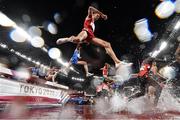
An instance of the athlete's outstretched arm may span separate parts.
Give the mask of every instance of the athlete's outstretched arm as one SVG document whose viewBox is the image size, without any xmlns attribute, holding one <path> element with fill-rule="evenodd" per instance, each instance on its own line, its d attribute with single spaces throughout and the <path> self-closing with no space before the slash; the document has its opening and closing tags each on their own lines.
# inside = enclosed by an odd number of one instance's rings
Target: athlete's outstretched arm
<svg viewBox="0 0 180 120">
<path fill-rule="evenodd" d="M 102 12 L 91 6 L 90 6 L 88 10 L 88 16 L 93 14 L 94 13 L 98 13 L 101 17 L 102 18 L 106 20 L 107 19 L 107 15 L 103 14 Z"/>
</svg>

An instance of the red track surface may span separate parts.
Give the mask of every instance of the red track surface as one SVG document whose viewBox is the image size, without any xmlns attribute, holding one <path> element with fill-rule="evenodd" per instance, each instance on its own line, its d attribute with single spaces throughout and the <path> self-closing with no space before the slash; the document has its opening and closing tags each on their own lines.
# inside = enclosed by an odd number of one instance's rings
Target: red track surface
<svg viewBox="0 0 180 120">
<path fill-rule="evenodd" d="M 139 114 L 133 114 L 125 111 L 116 113 L 100 113 L 100 111 L 96 111 L 94 108 L 94 106 L 86 105 L 66 105 L 66 106 L 59 108 L 43 109 L 29 110 L 27 115 L 19 117 L 21 118 L 36 119 L 112 119 L 123 120 L 130 119 L 137 120 L 142 119 L 140 120 L 153 119 L 151 120 L 162 119 L 166 120 L 169 119 L 180 119 L 180 112 L 176 111 L 161 112 L 159 111 L 152 111 L 147 113 Z M 13 117 L 8 115 L 8 112 L 1 112 L 0 116 L 1 120 L 3 118 L 13 118 Z"/>
<path fill-rule="evenodd" d="M 45 97 L 33 96 L 0 96 L 0 100 L 1 102 L 4 101 L 4 102 L 8 101 L 12 101 L 18 99 L 16 100 L 20 100 L 20 99 L 24 101 L 25 101 L 25 102 L 30 104 L 31 102 L 31 104 L 46 103 L 53 104 L 54 102 L 54 104 L 58 103 L 59 100 L 57 99 L 49 98 Z"/>
</svg>

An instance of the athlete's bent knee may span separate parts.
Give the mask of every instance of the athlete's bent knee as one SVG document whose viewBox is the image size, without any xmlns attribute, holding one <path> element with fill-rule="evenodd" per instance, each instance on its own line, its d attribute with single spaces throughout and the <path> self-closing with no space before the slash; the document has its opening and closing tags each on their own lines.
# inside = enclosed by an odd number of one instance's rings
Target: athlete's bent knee
<svg viewBox="0 0 180 120">
<path fill-rule="evenodd" d="M 87 65 L 87 62 L 84 61 L 84 65 Z"/>
<path fill-rule="evenodd" d="M 80 42 L 80 37 L 77 36 L 73 38 L 73 42 L 77 43 Z"/>
</svg>

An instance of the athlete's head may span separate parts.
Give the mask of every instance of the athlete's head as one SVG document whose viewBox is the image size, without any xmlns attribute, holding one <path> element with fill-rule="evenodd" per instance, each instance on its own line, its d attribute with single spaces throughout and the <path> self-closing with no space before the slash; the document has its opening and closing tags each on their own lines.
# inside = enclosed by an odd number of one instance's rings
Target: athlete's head
<svg viewBox="0 0 180 120">
<path fill-rule="evenodd" d="M 107 63 L 105 63 L 105 66 L 108 68 L 111 66 Z"/>
<path fill-rule="evenodd" d="M 154 60 L 152 63 L 153 66 L 156 66 L 156 62 Z"/>
<path fill-rule="evenodd" d="M 143 60 L 143 64 L 148 64 L 152 65 L 152 63 L 154 60 L 154 58 L 150 57 L 147 58 Z"/>
<path fill-rule="evenodd" d="M 96 13 L 93 13 L 92 16 L 93 17 L 95 21 L 99 19 L 100 18 L 100 14 Z"/>
</svg>

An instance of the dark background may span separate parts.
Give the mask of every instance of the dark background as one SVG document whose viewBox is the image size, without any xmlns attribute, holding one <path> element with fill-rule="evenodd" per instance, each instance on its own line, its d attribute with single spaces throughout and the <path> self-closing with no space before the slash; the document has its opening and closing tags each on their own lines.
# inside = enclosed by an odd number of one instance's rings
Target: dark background
<svg viewBox="0 0 180 120">
<path fill-rule="evenodd" d="M 108 15 L 108 20 L 106 21 L 101 20 L 96 23 L 96 28 L 95 35 L 98 37 L 110 42 L 117 56 L 122 60 L 126 60 L 134 63 L 134 68 L 136 72 L 139 67 L 139 63 L 156 47 L 162 38 L 166 40 L 172 29 L 173 20 L 178 19 L 180 15 L 174 14 L 170 17 L 166 19 L 160 19 L 155 15 L 154 11 L 156 7 L 160 2 L 159 0 L 116 0 L 0 0 L 0 10 L 13 20 L 20 26 L 23 22 L 26 26 L 39 25 L 43 25 L 43 23 L 49 21 L 54 22 L 53 17 L 55 13 L 59 13 L 62 20 L 60 24 L 56 24 L 58 28 L 58 35 L 53 35 L 42 28 L 42 36 L 44 39 L 46 44 L 49 48 L 54 47 L 58 47 L 62 52 L 62 58 L 68 62 L 76 46 L 76 44 L 68 43 L 58 46 L 55 43 L 58 38 L 67 36 L 76 35 L 81 31 L 85 17 L 86 17 L 88 8 L 90 5 L 94 6 L 104 13 Z M 2 43 L 6 43 L 9 47 L 21 52 L 22 53 L 35 59 L 46 65 L 54 65 L 58 66 L 59 64 L 48 57 L 47 53 L 44 53 L 42 50 L 34 48 L 28 42 L 22 43 L 16 43 L 11 40 L 9 36 L 11 29 L 7 28 L 0 27 L 0 40 Z M 113 65 L 114 64 L 110 57 L 106 54 L 104 49 L 93 45 L 88 45 L 84 44 L 82 50 L 82 56 L 89 64 L 90 71 L 96 74 L 100 73 L 100 68 L 107 62 Z M 134 23 L 138 20 L 147 17 L 150 29 L 154 36 L 150 42 L 144 43 L 140 43 L 133 32 Z M 22 63 L 22 61 L 31 66 L 31 64 L 1 49 L 1 56 L 7 56 L 10 62 L 10 66 L 13 67 Z M 179 33 L 172 38 L 171 47 L 167 46 L 169 48 L 158 57 L 162 58 L 167 55 L 169 59 L 174 57 L 173 54 L 177 46 L 176 39 Z M 22 19 L 22 14 L 28 14 L 31 18 L 31 22 L 25 23 Z"/>
</svg>

